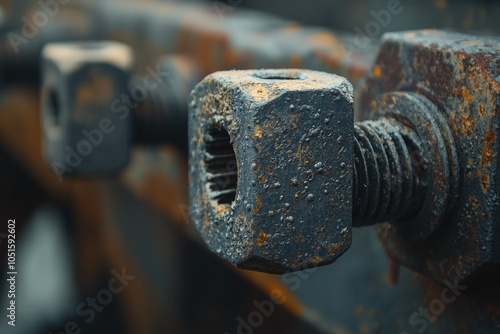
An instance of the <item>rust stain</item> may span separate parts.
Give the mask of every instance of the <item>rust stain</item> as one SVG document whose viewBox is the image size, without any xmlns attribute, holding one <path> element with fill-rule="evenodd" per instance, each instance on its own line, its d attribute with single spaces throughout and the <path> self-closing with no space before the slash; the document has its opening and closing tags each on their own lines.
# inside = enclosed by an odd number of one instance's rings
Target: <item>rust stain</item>
<svg viewBox="0 0 500 334">
<path fill-rule="evenodd" d="M 224 215 L 228 212 L 230 211 L 230 206 L 225 204 L 215 205 L 215 213 L 220 216 Z"/>
<path fill-rule="evenodd" d="M 394 286 L 398 283 L 400 265 L 399 262 L 394 259 L 390 258 L 389 259 L 389 265 L 388 270 L 386 276 L 386 281 L 389 286 Z"/>
<path fill-rule="evenodd" d="M 93 104 L 101 104 L 108 107 L 114 95 L 114 87 L 112 79 L 108 76 L 96 72 L 92 72 L 88 81 L 79 87 L 76 93 L 75 104 L 75 113 L 83 113 L 86 107 Z"/>
<path fill-rule="evenodd" d="M 478 105 L 479 112 L 480 116 L 485 116 L 486 114 L 486 110 L 482 102 L 479 102 Z"/>
<path fill-rule="evenodd" d="M 329 252 L 329 256 L 333 256 L 339 253 L 344 247 L 343 241 L 339 243 L 335 244 L 331 246 L 330 245 Z"/>
<path fill-rule="evenodd" d="M 256 206 L 254 208 L 254 212 L 256 213 L 260 211 L 262 209 L 263 205 L 262 200 L 257 195 L 256 200 Z"/>
<path fill-rule="evenodd" d="M 475 101 L 473 96 L 467 88 L 463 86 L 456 88 L 456 93 L 466 104 L 470 104 Z"/>
<path fill-rule="evenodd" d="M 333 47 L 340 48 L 342 44 L 336 36 L 328 32 L 321 32 L 315 34 L 310 37 L 310 41 L 315 44 Z"/>
<path fill-rule="evenodd" d="M 258 83 L 254 85 L 252 85 L 248 87 L 250 95 L 254 98 L 258 100 L 265 100 L 269 98 L 269 93 L 267 89 L 263 84 Z"/>
<path fill-rule="evenodd" d="M 481 187 L 484 193 L 488 193 L 490 186 L 490 177 L 489 173 L 487 169 L 491 166 L 494 153 L 494 145 L 496 141 L 497 136 L 493 128 L 493 119 L 491 119 L 489 124 L 489 128 L 484 137 L 483 151 L 481 157 L 480 163 L 481 167 L 478 171 L 478 175 L 481 180 Z"/>
<path fill-rule="evenodd" d="M 299 144 L 299 147 L 298 145 L 296 153 L 295 155 L 297 159 L 299 164 L 301 163 L 302 157 L 302 144 Z"/>
<path fill-rule="evenodd" d="M 256 125 L 254 130 L 254 134 L 256 138 L 261 139 L 263 135 L 263 131 L 261 126 L 260 125 Z"/>
<path fill-rule="evenodd" d="M 379 78 L 382 74 L 382 70 L 380 66 L 379 65 L 375 65 L 373 69 L 373 75 L 377 78 Z"/>
<path fill-rule="evenodd" d="M 261 230 L 259 233 L 257 240 L 257 244 L 259 247 L 263 246 L 267 238 L 267 234 L 263 231 Z"/>
<path fill-rule="evenodd" d="M 473 133 L 474 127 L 473 120 L 469 115 L 465 114 L 461 114 L 461 124 L 462 132 L 468 137 L 470 137 Z"/>
</svg>

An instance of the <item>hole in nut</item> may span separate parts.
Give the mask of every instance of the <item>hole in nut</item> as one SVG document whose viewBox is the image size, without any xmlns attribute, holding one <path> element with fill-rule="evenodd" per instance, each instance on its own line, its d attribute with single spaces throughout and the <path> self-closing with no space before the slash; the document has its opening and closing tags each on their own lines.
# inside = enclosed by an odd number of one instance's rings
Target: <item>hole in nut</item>
<svg viewBox="0 0 500 334">
<path fill-rule="evenodd" d="M 272 72 L 268 73 L 266 72 L 261 72 L 263 73 L 259 73 L 253 74 L 253 76 L 261 79 L 268 80 L 301 80 L 302 76 L 298 73 L 278 72 Z"/>
<path fill-rule="evenodd" d="M 224 204 L 230 204 L 235 200 L 237 184 L 238 174 L 236 159 L 233 147 L 230 141 L 230 137 L 227 131 L 220 127 L 212 127 L 205 135 L 205 156 L 204 158 L 207 176 L 208 195 L 211 200 L 216 201 L 217 205 Z"/>
<path fill-rule="evenodd" d="M 55 126 L 59 126 L 60 122 L 60 104 L 59 97 L 55 90 L 51 89 L 48 94 L 48 104 L 49 110 L 53 117 L 54 123 Z"/>
</svg>

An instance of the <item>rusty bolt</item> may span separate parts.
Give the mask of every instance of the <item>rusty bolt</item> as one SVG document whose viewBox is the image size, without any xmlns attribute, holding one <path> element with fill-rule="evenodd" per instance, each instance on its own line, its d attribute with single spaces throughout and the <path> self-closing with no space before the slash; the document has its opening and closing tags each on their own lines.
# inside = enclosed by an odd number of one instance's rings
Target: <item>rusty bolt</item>
<svg viewBox="0 0 500 334">
<path fill-rule="evenodd" d="M 347 250 L 351 242 L 351 227 L 390 221 L 403 234 L 419 240 L 427 238 L 439 227 L 453 203 L 450 199 L 453 194 L 450 176 L 456 167 L 453 139 L 440 113 L 430 101 L 418 94 L 398 93 L 386 94 L 375 104 L 377 111 L 375 119 L 354 124 L 352 88 L 346 80 L 335 75 L 311 71 L 284 70 L 218 72 L 208 77 L 197 86 L 192 97 L 189 131 L 190 137 L 190 201 L 192 219 L 208 246 L 220 256 L 241 268 L 277 273 L 330 263 Z"/>
<path fill-rule="evenodd" d="M 353 126 L 352 85 L 340 76 L 305 70 L 222 71 L 211 75 L 199 84 L 193 92 L 189 120 L 190 156 L 190 205 L 192 219 L 209 247 L 220 256 L 241 268 L 280 273 L 308 266 L 331 263 L 350 247 L 351 239 L 353 150 L 352 146 Z"/>
<path fill-rule="evenodd" d="M 155 68 L 147 66 L 144 75 L 131 78 L 133 58 L 131 49 L 123 44 L 112 42 L 83 42 L 75 43 L 50 44 L 44 49 L 43 82 L 42 94 L 43 104 L 44 142 L 46 159 L 58 175 L 93 176 L 113 174 L 121 170 L 128 162 L 130 148 L 132 144 L 158 144 L 171 143 L 186 151 L 187 105 L 182 101 L 187 101 L 190 92 L 200 76 L 191 62 L 181 57 L 162 57 Z"/>
</svg>

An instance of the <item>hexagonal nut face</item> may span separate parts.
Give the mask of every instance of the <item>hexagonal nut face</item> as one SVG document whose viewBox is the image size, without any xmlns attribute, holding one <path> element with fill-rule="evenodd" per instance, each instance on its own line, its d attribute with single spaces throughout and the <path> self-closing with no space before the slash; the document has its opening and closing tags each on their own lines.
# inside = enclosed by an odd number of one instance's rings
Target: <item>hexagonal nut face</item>
<svg viewBox="0 0 500 334">
<path fill-rule="evenodd" d="M 81 42 L 77 43 L 59 43 L 49 44 L 43 49 L 42 58 L 42 118 L 45 159 L 53 168 L 60 180 L 66 175 L 83 176 L 94 176 L 115 173 L 125 166 L 128 161 L 132 132 L 132 117 L 130 107 L 121 101 L 122 95 L 127 93 L 131 67 L 133 63 L 132 51 L 124 44 L 112 42 Z"/>
<path fill-rule="evenodd" d="M 351 241 L 352 211 L 352 169 L 353 107 L 352 86 L 346 79 L 335 75 L 307 70 L 255 70 L 219 72 L 206 77 L 193 91 L 189 119 L 190 157 L 190 201 L 191 217 L 200 234 L 211 250 L 238 267 L 278 274 L 331 263 L 350 247 Z"/>
<path fill-rule="evenodd" d="M 424 96 L 435 104 L 442 113 L 451 131 L 457 152 L 458 174 L 449 176 L 459 181 L 455 198 L 449 198 L 453 201 L 450 213 L 437 231 L 426 242 L 415 242 L 399 234 L 396 228 L 386 224 L 380 227 L 380 238 L 391 257 L 412 268 L 439 281 L 459 281 L 470 285 L 479 284 L 498 284 L 500 277 L 500 207 L 500 181 L 498 153 L 500 146 L 500 80 L 499 74 L 500 64 L 498 47 L 500 40 L 498 36 L 456 33 L 448 31 L 425 30 L 409 32 L 385 34 L 373 73 L 367 80 L 360 97 L 361 110 L 367 111 L 366 117 L 371 119 L 370 108 L 383 94 L 398 91 L 415 92 Z"/>
</svg>

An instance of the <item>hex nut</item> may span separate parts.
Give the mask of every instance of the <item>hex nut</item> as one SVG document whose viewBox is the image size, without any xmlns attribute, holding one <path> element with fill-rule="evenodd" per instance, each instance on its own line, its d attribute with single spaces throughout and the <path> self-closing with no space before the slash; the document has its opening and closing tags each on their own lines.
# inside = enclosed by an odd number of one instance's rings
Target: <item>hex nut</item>
<svg viewBox="0 0 500 334">
<path fill-rule="evenodd" d="M 42 53 L 42 111 L 43 143 L 46 162 L 51 165 L 60 179 L 65 175 L 82 176 L 94 176 L 115 173 L 127 164 L 132 135 L 132 117 L 130 108 L 117 102 L 120 97 L 128 92 L 128 84 L 133 61 L 132 50 L 124 44 L 112 42 L 78 42 L 76 43 L 56 43 L 45 46 Z"/>
<path fill-rule="evenodd" d="M 384 36 L 373 74 L 367 78 L 364 88 L 360 95 L 360 109 L 365 111 L 364 118 L 372 118 L 379 108 L 388 109 L 384 102 L 374 103 L 391 92 L 402 91 L 420 94 L 435 104 L 451 131 L 451 135 L 443 134 L 453 139 L 457 154 L 454 158 L 448 150 L 449 161 L 457 161 L 458 167 L 451 169 L 448 201 L 453 201 L 453 206 L 449 206 L 447 217 L 432 237 L 423 242 L 413 240 L 393 226 L 386 224 L 379 226 L 379 236 L 391 258 L 438 281 L 462 282 L 468 285 L 498 284 L 500 277 L 500 225 L 499 221 L 500 205 L 499 197 L 500 185 L 498 150 L 500 146 L 499 113 L 500 107 L 499 52 L 500 37 L 496 36 L 460 33 L 435 30 L 388 33 Z M 445 202 L 444 197 L 435 200 Z"/>
<path fill-rule="evenodd" d="M 353 94 L 351 84 L 344 78 L 331 74 L 306 70 L 254 70 L 217 72 L 209 76 L 196 86 L 191 98 L 189 122 L 190 153 L 190 200 L 191 218 L 209 248 L 236 267 L 278 274 L 331 263 L 350 247 L 351 241 L 352 211 L 353 129 Z"/>
</svg>

